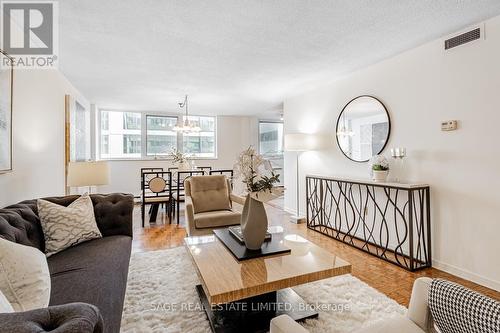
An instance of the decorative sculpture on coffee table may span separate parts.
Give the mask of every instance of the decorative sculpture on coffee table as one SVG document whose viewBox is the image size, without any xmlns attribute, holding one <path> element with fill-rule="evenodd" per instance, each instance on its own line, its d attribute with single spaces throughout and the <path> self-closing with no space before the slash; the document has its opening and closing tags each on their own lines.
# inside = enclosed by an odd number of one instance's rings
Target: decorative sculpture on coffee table
<svg viewBox="0 0 500 333">
<path fill-rule="evenodd" d="M 283 189 L 274 185 L 279 182 L 279 175 L 273 172 L 270 162 L 257 153 L 253 147 L 250 147 L 241 153 L 235 166 L 235 178 L 240 180 L 245 186 L 246 198 L 241 219 L 241 228 L 246 247 L 251 250 L 256 250 L 260 249 L 265 240 L 268 227 L 268 221 L 264 203 L 276 198 L 282 195 Z"/>
</svg>

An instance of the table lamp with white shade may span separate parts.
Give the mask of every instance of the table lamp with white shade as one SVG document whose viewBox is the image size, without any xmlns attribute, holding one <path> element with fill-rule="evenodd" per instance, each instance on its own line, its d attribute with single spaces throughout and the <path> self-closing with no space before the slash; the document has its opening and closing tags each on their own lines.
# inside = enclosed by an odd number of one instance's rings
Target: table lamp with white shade
<svg viewBox="0 0 500 333">
<path fill-rule="evenodd" d="M 68 171 L 67 186 L 72 187 L 89 187 L 89 194 L 91 191 L 91 186 L 96 186 L 105 185 L 109 184 L 109 167 L 107 162 L 103 161 L 90 161 L 86 162 L 70 162 L 68 167 Z"/>
<path fill-rule="evenodd" d="M 296 214 L 290 217 L 291 221 L 295 223 L 300 223 L 305 221 L 305 217 L 300 215 L 299 188 L 300 184 L 299 175 L 299 157 L 301 152 L 303 152 L 317 149 L 319 145 L 318 144 L 318 138 L 314 135 L 310 134 L 298 133 L 291 133 L 285 135 L 285 151 L 291 151 L 296 152 Z"/>
</svg>

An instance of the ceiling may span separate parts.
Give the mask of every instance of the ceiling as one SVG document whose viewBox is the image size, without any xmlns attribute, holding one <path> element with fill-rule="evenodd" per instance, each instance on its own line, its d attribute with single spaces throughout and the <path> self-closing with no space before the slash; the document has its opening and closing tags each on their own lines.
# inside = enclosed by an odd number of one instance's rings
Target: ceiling
<svg viewBox="0 0 500 333">
<path fill-rule="evenodd" d="M 278 115 L 285 97 L 325 82 L 333 81 L 338 76 L 381 60 L 486 19 L 500 14 L 500 1 L 496 0 L 228 0 L 65 0 L 60 2 L 60 69 L 77 88 L 93 103 L 105 108 L 132 110 L 180 112 L 177 105 L 187 93 L 190 97 L 190 109 L 193 114 L 256 115 L 272 118 Z"/>
</svg>

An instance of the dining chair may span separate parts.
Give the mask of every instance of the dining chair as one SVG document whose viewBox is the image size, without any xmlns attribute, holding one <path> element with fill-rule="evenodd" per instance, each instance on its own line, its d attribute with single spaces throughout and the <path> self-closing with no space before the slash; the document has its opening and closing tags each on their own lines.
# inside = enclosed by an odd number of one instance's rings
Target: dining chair
<svg viewBox="0 0 500 333">
<path fill-rule="evenodd" d="M 210 166 L 198 166 L 200 167 L 196 167 L 196 169 L 204 171 L 208 174 L 208 171 L 209 173 L 212 169 L 212 167 Z"/>
<path fill-rule="evenodd" d="M 173 197 L 176 207 L 176 214 L 177 214 L 176 218 L 177 224 L 179 224 L 180 202 L 184 202 L 185 198 L 184 187 L 184 180 L 190 177 L 195 176 L 201 176 L 205 175 L 205 171 L 201 170 L 191 170 L 189 171 L 177 171 L 175 179 L 176 183 L 174 187 L 175 187 L 175 192 Z"/>
<path fill-rule="evenodd" d="M 147 168 L 141 168 L 140 171 L 141 172 L 140 175 L 140 188 L 142 192 L 143 182 L 143 173 L 148 172 L 162 172 L 164 171 L 163 167 L 151 167 Z M 153 207 L 153 206 L 151 206 L 149 212 L 150 214 Z"/>
<path fill-rule="evenodd" d="M 142 173 L 142 191 L 141 206 L 142 228 L 145 224 L 145 205 L 152 205 L 152 209 L 150 212 L 150 222 L 156 221 L 156 217 L 158 210 L 160 204 L 166 204 L 166 212 L 169 217 L 169 221 L 171 222 L 173 206 L 172 185 L 172 172 L 159 172 L 146 172 Z"/>
<path fill-rule="evenodd" d="M 233 177 L 233 170 L 231 169 L 219 169 L 215 170 L 210 170 L 209 174 L 212 175 L 226 175 L 229 179 L 229 177 Z"/>
<path fill-rule="evenodd" d="M 229 181 L 231 186 L 231 190 L 233 187 L 233 177 L 234 173 L 232 169 L 220 169 L 218 170 L 210 170 L 209 175 L 225 175 Z"/>
<path fill-rule="evenodd" d="M 140 187 L 142 191 L 143 181 L 143 174 L 145 173 L 158 172 L 162 172 L 164 171 L 163 167 L 153 167 L 149 168 L 141 168 L 140 171 L 141 178 L 140 176 L 141 181 L 141 185 Z"/>
<path fill-rule="evenodd" d="M 170 167 L 166 170 L 173 172 L 171 171 L 177 171 L 178 169 L 178 167 Z"/>
</svg>

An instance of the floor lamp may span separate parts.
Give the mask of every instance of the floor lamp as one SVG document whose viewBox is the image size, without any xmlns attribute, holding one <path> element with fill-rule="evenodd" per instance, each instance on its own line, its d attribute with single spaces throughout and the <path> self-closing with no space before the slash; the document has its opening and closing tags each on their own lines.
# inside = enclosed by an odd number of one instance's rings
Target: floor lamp
<svg viewBox="0 0 500 333">
<path fill-rule="evenodd" d="M 299 158 L 301 153 L 307 151 L 315 149 L 316 140 L 314 136 L 309 134 L 297 133 L 291 134 L 285 134 L 285 151 L 296 152 L 296 214 L 290 217 L 291 222 L 298 223 L 305 222 L 305 217 L 300 215 L 300 206 L 299 191 L 300 187 L 299 168 Z"/>
</svg>

